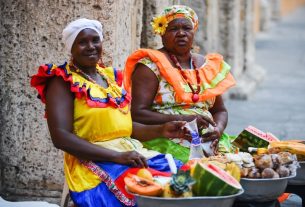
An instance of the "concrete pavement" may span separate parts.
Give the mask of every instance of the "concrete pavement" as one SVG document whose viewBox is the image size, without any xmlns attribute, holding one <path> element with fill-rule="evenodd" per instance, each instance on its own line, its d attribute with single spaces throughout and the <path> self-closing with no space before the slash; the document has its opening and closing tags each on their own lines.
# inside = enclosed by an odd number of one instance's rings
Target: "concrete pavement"
<svg viewBox="0 0 305 207">
<path fill-rule="evenodd" d="M 256 45 L 256 63 L 261 66 L 266 70 L 266 77 L 249 99 L 245 101 L 231 100 L 226 100 L 226 105 L 229 112 L 229 122 L 226 131 L 230 134 L 237 134 L 248 125 L 252 125 L 262 130 L 271 132 L 281 139 L 305 139 L 305 18 L 305 6 L 290 15 L 285 17 L 279 22 L 275 24 L 265 33 L 258 34 Z"/>
<path fill-rule="evenodd" d="M 225 101 L 229 114 L 229 120 L 226 132 L 233 135 L 238 135 L 247 125 L 252 125 L 263 131 L 272 133 L 282 140 L 295 139 L 305 139 L 305 17 L 305 7 L 302 7 L 273 25 L 267 32 L 258 34 L 256 44 L 256 63 L 261 66 L 266 70 L 266 78 L 247 101 L 229 100 Z M 281 207 L 296 207 L 301 206 L 301 200 L 299 196 L 294 195 Z"/>
</svg>

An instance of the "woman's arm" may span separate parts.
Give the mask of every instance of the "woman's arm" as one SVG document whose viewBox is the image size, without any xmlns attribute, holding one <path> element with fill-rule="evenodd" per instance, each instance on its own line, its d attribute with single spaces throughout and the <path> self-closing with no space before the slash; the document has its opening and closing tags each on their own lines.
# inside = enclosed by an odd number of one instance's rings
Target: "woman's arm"
<svg viewBox="0 0 305 207">
<path fill-rule="evenodd" d="M 225 129 L 227 125 L 228 119 L 228 114 L 227 110 L 225 106 L 221 95 L 219 95 L 218 97 L 217 95 L 215 102 L 213 106 L 209 111 L 210 111 L 216 124 L 218 129 L 219 129 L 221 134 L 222 134 Z"/>
<path fill-rule="evenodd" d="M 128 152 L 122 153 L 107 149 L 93 144 L 85 140 L 80 138 L 73 133 L 73 123 L 74 103 L 74 99 L 73 95 L 70 91 L 69 84 L 65 82 L 60 78 L 56 77 L 51 80 L 48 85 L 46 97 L 46 108 L 47 120 L 49 129 L 53 143 L 55 147 L 84 160 L 107 161 L 133 165 L 146 166 L 145 158 L 136 152 Z"/>
<path fill-rule="evenodd" d="M 142 64 L 137 64 L 134 72 L 132 75 L 132 98 L 131 107 L 132 119 L 137 122 L 145 124 L 163 124 L 169 121 L 180 120 L 182 119 L 177 115 L 167 115 L 152 111 L 151 107 L 158 89 L 159 82 L 155 74 L 146 66 Z"/>
<path fill-rule="evenodd" d="M 172 138 L 182 138 L 189 139 L 190 135 L 186 128 L 183 126 L 187 123 L 184 121 L 171 121 L 173 122 L 168 122 L 164 124 L 160 125 L 145 125 L 135 122 L 133 122 L 133 128 L 132 137 L 133 137 L 141 141 L 147 141 L 157 137 Z"/>
<path fill-rule="evenodd" d="M 145 124 L 162 124 L 171 121 L 191 121 L 196 118 L 199 125 L 203 125 L 207 127 L 209 122 L 213 124 L 213 121 L 199 115 L 167 115 L 152 111 L 151 107 L 158 90 L 159 82 L 155 74 L 146 66 L 138 63 L 132 76 L 132 98 L 131 111 L 133 120 Z"/>
<path fill-rule="evenodd" d="M 220 94 L 218 97 L 217 95 L 215 102 L 213 106 L 209 111 L 210 111 L 216 124 L 216 127 L 215 127 L 213 132 L 208 133 L 204 135 L 204 141 L 213 140 L 218 140 L 221 136 L 227 125 L 228 119 L 228 113 L 226 109 L 222 98 Z"/>
</svg>

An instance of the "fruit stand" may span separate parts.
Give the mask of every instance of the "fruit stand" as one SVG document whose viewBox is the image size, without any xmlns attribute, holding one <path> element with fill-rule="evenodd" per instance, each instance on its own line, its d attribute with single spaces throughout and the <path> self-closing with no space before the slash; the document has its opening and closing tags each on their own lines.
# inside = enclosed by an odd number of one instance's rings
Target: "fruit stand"
<svg viewBox="0 0 305 207">
<path fill-rule="evenodd" d="M 270 133 L 264 133 L 252 127 L 246 129 L 235 139 L 231 142 L 239 149 L 235 152 L 219 153 L 220 154 L 190 160 L 179 170 L 173 170 L 171 176 L 162 178 L 149 176 L 149 169 L 146 173 L 141 169 L 137 175 L 130 175 L 125 178 L 125 182 L 127 191 L 134 195 L 137 201 L 139 207 L 143 206 L 148 207 L 153 206 L 172 207 L 187 206 L 198 207 L 203 205 L 211 207 L 231 206 L 236 207 L 241 207 L 260 206 L 269 207 L 280 206 L 277 198 L 285 192 L 291 192 L 300 195 L 304 202 L 305 166 L 305 144 L 300 142 L 292 141 L 279 141 L 275 136 Z"/>
</svg>

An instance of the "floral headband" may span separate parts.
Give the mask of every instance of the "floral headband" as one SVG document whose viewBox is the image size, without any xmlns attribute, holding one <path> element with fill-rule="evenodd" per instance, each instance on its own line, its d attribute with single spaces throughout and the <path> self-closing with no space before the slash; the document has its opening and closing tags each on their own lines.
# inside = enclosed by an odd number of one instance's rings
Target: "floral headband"
<svg viewBox="0 0 305 207">
<path fill-rule="evenodd" d="M 154 32 L 162 36 L 165 32 L 169 22 L 170 22 L 175 19 L 180 18 L 185 18 L 189 19 L 192 23 L 194 30 L 196 30 L 198 26 L 198 17 L 194 10 L 186 6 L 180 5 L 174 5 L 164 9 L 164 11 L 158 16 L 154 17 L 152 22 L 151 23 Z"/>
</svg>

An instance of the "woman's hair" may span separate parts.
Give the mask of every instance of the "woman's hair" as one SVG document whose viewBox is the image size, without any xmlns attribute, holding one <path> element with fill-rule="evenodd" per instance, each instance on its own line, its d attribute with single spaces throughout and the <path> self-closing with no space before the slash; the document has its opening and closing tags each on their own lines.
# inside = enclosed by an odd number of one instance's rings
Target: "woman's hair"
<svg viewBox="0 0 305 207">
<path fill-rule="evenodd" d="M 83 18 L 73 21 L 66 26 L 62 33 L 62 38 L 66 48 L 66 49 L 70 55 L 71 53 L 72 46 L 78 34 L 84 29 L 92 29 L 98 33 L 102 42 L 103 38 L 103 33 L 102 35 L 103 30 L 102 25 L 99 21 L 95 20 L 85 19 L 87 18 Z"/>
<path fill-rule="evenodd" d="M 162 13 L 155 17 L 154 17 L 152 22 L 151 23 L 154 32 L 162 36 L 165 32 L 168 25 L 172 20 L 179 18 L 185 18 L 190 20 L 195 31 L 198 27 L 198 17 L 194 10 L 189 7 L 182 5 L 172 5 L 174 6 L 167 7 L 164 9 Z"/>
</svg>

